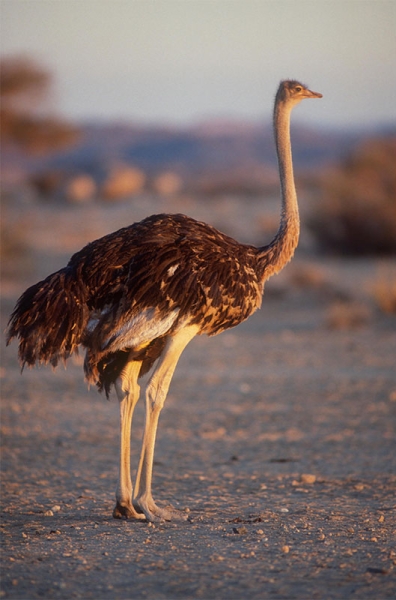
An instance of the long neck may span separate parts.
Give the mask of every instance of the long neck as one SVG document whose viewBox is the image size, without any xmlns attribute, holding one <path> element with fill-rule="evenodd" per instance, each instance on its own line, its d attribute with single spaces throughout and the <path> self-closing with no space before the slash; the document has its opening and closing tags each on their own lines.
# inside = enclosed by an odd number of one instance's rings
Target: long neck
<svg viewBox="0 0 396 600">
<path fill-rule="evenodd" d="M 298 243 L 300 227 L 296 190 L 294 180 L 290 134 L 290 116 L 292 107 L 281 101 L 277 101 L 274 110 L 274 131 L 279 170 L 282 201 L 280 227 L 272 242 L 267 246 L 259 249 L 259 255 L 263 261 L 265 269 L 263 276 L 264 280 L 277 273 L 289 262 L 293 255 Z"/>
</svg>

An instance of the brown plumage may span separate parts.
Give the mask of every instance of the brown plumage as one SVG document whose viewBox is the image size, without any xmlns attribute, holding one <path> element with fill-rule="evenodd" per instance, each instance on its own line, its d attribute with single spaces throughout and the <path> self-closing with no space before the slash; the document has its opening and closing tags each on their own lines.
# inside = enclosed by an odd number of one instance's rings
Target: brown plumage
<svg viewBox="0 0 396 600">
<path fill-rule="evenodd" d="M 157 422 L 178 359 L 186 344 L 197 334 L 215 335 L 244 321 L 260 306 L 265 280 L 280 270 L 291 259 L 298 241 L 299 222 L 291 156 L 289 126 L 291 108 L 304 97 L 321 97 L 296 81 L 281 82 L 275 101 L 274 127 L 282 191 L 282 211 L 280 229 L 271 244 L 261 247 L 241 244 L 210 226 L 183 215 L 156 215 L 92 242 L 72 256 L 67 266 L 28 289 L 18 301 L 9 323 L 8 340 L 19 336 L 19 357 L 22 365 L 43 362 L 56 366 L 59 360 L 65 360 L 82 345 L 86 350 L 84 368 L 87 380 L 95 384 L 108 395 L 113 384 L 121 404 L 121 437 L 120 474 L 116 497 L 115 517 L 147 518 L 152 521 L 171 518 L 171 511 L 160 508 L 154 503 L 151 494 L 152 466 Z M 129 441 L 133 410 L 139 396 L 138 378 L 150 370 L 158 359 L 158 363 L 148 384 L 146 394 L 146 426 L 137 478 L 133 496 L 129 460 Z"/>
</svg>

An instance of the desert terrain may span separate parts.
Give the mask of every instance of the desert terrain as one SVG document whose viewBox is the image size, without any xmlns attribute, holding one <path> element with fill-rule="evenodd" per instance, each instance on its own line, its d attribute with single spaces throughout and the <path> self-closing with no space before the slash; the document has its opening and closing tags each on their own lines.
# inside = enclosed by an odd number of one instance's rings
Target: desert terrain
<svg viewBox="0 0 396 600">
<path fill-rule="evenodd" d="M 182 600 L 297 599 L 391 599 L 396 595 L 395 428 L 396 398 L 396 318 L 380 309 L 373 293 L 378 278 L 395 269 L 395 260 L 325 258 L 315 252 L 303 227 L 300 246 L 292 263 L 278 276 L 267 283 L 261 310 L 239 327 L 214 338 L 197 337 L 180 359 L 160 421 L 154 466 L 154 496 L 160 505 L 171 504 L 185 512 L 188 520 L 156 524 L 112 519 L 118 460 L 118 403 L 114 394 L 110 401 L 83 383 L 82 356 L 69 360 L 66 367 L 19 370 L 15 340 L 7 349 L 2 336 L 1 489 L 2 577 L 1 597 L 8 599 Z M 267 205 L 262 200 L 226 198 L 201 201 L 193 198 L 162 199 L 148 195 L 125 203 L 51 206 L 26 200 L 6 204 L 3 214 L 10 232 L 10 247 L 5 256 L 1 308 L 2 332 L 18 296 L 27 287 L 65 264 L 71 254 L 91 240 L 156 212 L 182 212 L 207 221 L 244 242 L 262 243 L 264 225 L 277 220 L 278 199 Z M 141 401 L 133 424 L 132 463 L 137 465 L 144 415 Z"/>
</svg>

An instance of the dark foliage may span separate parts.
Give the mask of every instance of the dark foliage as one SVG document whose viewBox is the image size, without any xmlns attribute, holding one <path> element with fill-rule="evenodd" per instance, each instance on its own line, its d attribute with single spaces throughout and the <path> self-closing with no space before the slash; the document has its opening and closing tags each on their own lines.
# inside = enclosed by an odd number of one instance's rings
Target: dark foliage
<svg viewBox="0 0 396 600">
<path fill-rule="evenodd" d="M 313 211 L 308 223 L 320 247 L 329 252 L 353 255 L 382 255 L 396 253 L 396 137 L 368 140 L 350 154 L 339 167 L 325 174 L 320 180 L 318 194 L 319 202 Z"/>
</svg>

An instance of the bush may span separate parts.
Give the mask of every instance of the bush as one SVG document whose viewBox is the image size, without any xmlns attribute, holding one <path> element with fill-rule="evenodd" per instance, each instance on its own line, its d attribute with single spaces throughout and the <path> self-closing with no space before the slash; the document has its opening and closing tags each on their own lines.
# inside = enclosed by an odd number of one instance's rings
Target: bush
<svg viewBox="0 0 396 600">
<path fill-rule="evenodd" d="M 49 72 L 44 68 L 30 59 L 16 56 L 0 59 L 0 97 L 1 101 L 0 118 L 0 131 L 1 141 L 6 144 L 15 145 L 29 153 L 42 153 L 65 147 L 76 142 L 78 135 L 77 129 L 59 118 L 51 116 L 43 116 L 43 112 L 49 112 L 45 102 L 50 96 L 50 89 L 52 78 Z"/>
<path fill-rule="evenodd" d="M 383 139 L 373 139 L 366 142 L 359 147 L 336 169 L 323 175 L 319 183 L 319 205 L 312 211 L 308 224 L 320 247 L 330 252 L 354 255 L 383 254 L 396 253 L 396 137 Z"/>
</svg>

